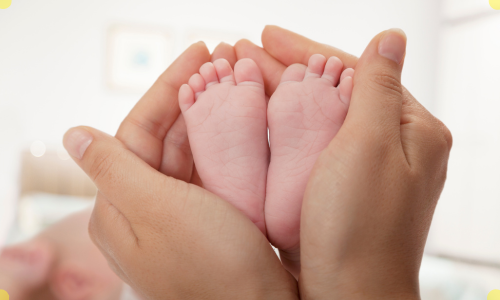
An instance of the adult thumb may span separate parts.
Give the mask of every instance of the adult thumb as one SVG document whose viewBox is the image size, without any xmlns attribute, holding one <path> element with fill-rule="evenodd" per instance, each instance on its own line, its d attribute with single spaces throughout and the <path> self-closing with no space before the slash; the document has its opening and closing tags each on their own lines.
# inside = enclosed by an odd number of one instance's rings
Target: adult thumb
<svg viewBox="0 0 500 300">
<path fill-rule="evenodd" d="M 109 135 L 89 127 L 78 127 L 68 130 L 64 137 L 63 143 L 68 152 L 73 159 L 90 178 L 96 185 L 100 192 L 120 211 L 125 215 L 130 214 L 137 214 L 137 211 L 142 211 L 146 201 L 151 201 L 148 196 L 134 187 L 144 187 L 154 185 L 158 180 L 157 171 L 152 168 L 133 153 L 126 148 L 119 140 Z M 165 187 L 165 184 L 168 185 L 171 178 L 165 178 L 159 186 Z M 151 188 L 147 192 L 153 192 Z M 128 201 L 131 199 L 135 201 Z"/>
<path fill-rule="evenodd" d="M 354 86 L 349 113 L 345 123 L 353 122 L 363 126 L 368 132 L 375 133 L 374 131 L 380 132 L 386 135 L 386 130 L 394 130 L 394 132 L 399 132 L 403 94 L 403 89 L 401 83 L 401 74 L 404 62 L 406 51 L 406 36 L 402 30 L 398 29 L 392 29 L 383 32 L 374 37 L 360 58 L 355 68 L 355 74 L 353 80 Z"/>
</svg>

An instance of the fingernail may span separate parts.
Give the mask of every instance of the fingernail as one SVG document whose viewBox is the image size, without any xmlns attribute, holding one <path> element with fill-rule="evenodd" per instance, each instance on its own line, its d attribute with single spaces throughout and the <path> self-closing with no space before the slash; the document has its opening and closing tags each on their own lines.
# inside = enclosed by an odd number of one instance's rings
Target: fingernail
<svg viewBox="0 0 500 300">
<path fill-rule="evenodd" d="M 70 155 L 78 159 L 82 159 L 88 147 L 93 141 L 93 137 L 88 131 L 81 129 L 75 128 L 77 129 L 70 129 L 65 135 L 63 141 L 64 146 Z"/>
<path fill-rule="evenodd" d="M 379 43 L 379 47 L 378 50 L 380 55 L 391 60 L 392 60 L 398 64 L 400 64 L 404 57 L 406 49 L 406 35 L 403 30 L 399 29 L 389 29 L 385 34 Z"/>
</svg>

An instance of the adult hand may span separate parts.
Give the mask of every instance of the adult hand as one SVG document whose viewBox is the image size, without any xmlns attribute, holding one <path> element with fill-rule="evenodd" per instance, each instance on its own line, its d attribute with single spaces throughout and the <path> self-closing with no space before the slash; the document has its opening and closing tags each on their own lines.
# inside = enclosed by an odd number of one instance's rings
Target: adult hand
<svg viewBox="0 0 500 300">
<path fill-rule="evenodd" d="M 444 185 L 452 138 L 448 129 L 425 109 L 400 83 L 407 37 L 397 31 L 389 31 L 376 36 L 368 46 L 360 60 L 338 49 L 316 42 L 275 26 L 267 26 L 262 35 L 264 50 L 244 40 L 234 46 L 239 58 L 250 57 L 258 63 L 264 73 L 269 95 L 278 86 L 280 76 L 287 66 L 294 63 L 306 64 L 310 56 L 316 53 L 339 57 L 347 68 L 355 68 L 354 89 L 348 115 L 342 128 L 318 160 L 312 173 L 304 199 L 301 224 L 302 270 L 299 283 L 302 299 L 361 298 L 383 299 L 402 298 L 418 299 L 418 275 L 422 254 L 435 206 Z M 297 269 L 297 259 L 282 252 L 283 263 L 289 269 Z"/>
<path fill-rule="evenodd" d="M 136 106 L 122 124 L 116 139 L 94 129 L 86 127 L 72 129 L 65 135 L 64 144 L 73 158 L 97 185 L 99 191 L 90 225 L 91 236 L 117 274 L 138 292 L 149 299 L 297 299 L 297 284 L 282 267 L 266 239 L 248 219 L 228 203 L 194 184 L 189 184 L 184 181 L 197 182 L 184 124 L 177 103 L 178 87 L 211 58 L 204 44 L 195 44 L 186 51 L 159 79 Z M 222 57 L 234 62 L 234 51 L 228 45 L 221 45 L 213 56 L 214 59 Z"/>
</svg>

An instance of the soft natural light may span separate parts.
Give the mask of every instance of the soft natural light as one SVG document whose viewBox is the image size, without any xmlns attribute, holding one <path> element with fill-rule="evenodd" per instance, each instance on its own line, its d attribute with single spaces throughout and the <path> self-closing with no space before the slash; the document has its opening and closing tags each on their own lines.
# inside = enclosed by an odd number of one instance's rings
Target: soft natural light
<svg viewBox="0 0 500 300">
<path fill-rule="evenodd" d="M 62 160 L 66 160 L 70 159 L 70 157 L 67 151 L 63 148 L 58 148 L 57 151 L 57 156 Z"/>
<path fill-rule="evenodd" d="M 45 154 L 46 150 L 46 147 L 44 143 L 40 141 L 35 141 L 31 144 L 30 151 L 31 149 L 31 154 L 36 157 L 41 157 Z"/>
<path fill-rule="evenodd" d="M 500 98 L 500 11 L 491 8 L 488 0 L 426 0 L 412 1 L 390 0 L 339 0 L 279 1 L 259 0 L 242 2 L 226 0 L 201 1 L 128 0 L 50 1 L 16 1 L 6 10 L 0 11 L 0 131 L 0 210 L 0 248 L 4 241 L 11 242 L 23 233 L 13 230 L 24 222 L 31 222 L 33 233 L 52 222 L 54 206 L 58 218 L 94 200 L 95 190 L 61 144 L 64 133 L 71 127 L 88 124 L 113 136 L 125 117 L 163 71 L 191 44 L 203 40 L 211 51 L 222 41 L 232 44 L 244 38 L 261 47 L 261 30 L 268 24 L 275 24 L 360 57 L 372 37 L 383 30 L 395 27 L 402 28 L 409 37 L 402 82 L 424 107 L 446 124 L 453 134 L 454 143 L 448 167 L 448 178 L 436 210 L 427 242 L 421 276 L 422 300 L 485 300 L 488 292 L 495 288 L 500 289 Z M 40 214 L 32 213 L 35 207 Z"/>
</svg>

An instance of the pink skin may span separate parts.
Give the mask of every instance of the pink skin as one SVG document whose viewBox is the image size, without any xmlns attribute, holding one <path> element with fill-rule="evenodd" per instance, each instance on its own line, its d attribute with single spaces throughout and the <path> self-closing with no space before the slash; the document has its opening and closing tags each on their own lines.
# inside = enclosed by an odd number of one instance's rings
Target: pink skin
<svg viewBox="0 0 500 300">
<path fill-rule="evenodd" d="M 88 224 L 91 213 L 90 209 L 72 215 L 49 227 L 32 239 L 23 243 L 6 247 L 0 254 L 0 288 L 6 290 L 10 295 L 10 299 L 29 300 L 74 300 L 78 299 L 107 300 L 119 299 L 123 282 L 111 271 L 106 260 L 89 238 L 88 233 Z"/>
<path fill-rule="evenodd" d="M 30 294 L 43 286 L 49 274 L 50 268 L 53 262 L 53 251 L 49 243 L 37 240 L 33 240 L 25 243 L 13 246 L 7 247 L 0 252 L 0 287 L 8 292 L 11 299 L 18 299 L 22 300 L 27 298 Z"/>
<path fill-rule="evenodd" d="M 250 218 L 269 237 L 270 241 L 284 253 L 290 261 L 297 262 L 293 267 L 285 266 L 297 277 L 299 270 L 299 236 L 301 204 L 308 178 L 315 161 L 341 127 L 347 114 L 352 91 L 354 69 L 347 69 L 343 72 L 343 64 L 336 56 L 327 60 L 323 55 L 312 55 L 308 67 L 298 64 L 290 66 L 283 74 L 280 85 L 271 98 L 267 109 L 262 76 L 257 66 L 251 59 L 240 60 L 235 66 L 234 74 L 228 62 L 222 59 L 203 65 L 199 73 L 192 76 L 187 84 L 183 85 L 179 92 L 179 104 L 187 125 L 189 139 L 195 163 L 205 188 L 233 204 Z M 266 122 L 269 122 L 271 159 L 269 165 L 269 151 Z"/>
<path fill-rule="evenodd" d="M 267 109 L 263 79 L 258 66 L 250 59 L 244 59 L 237 62 L 233 73 L 230 64 L 224 58 L 211 63 L 206 63 L 200 69 L 200 73 L 192 76 L 188 83 L 181 87 L 179 93 L 179 104 L 187 125 L 189 139 L 195 163 L 204 187 L 232 204 L 249 217 L 265 235 L 264 206 L 267 170 L 269 163 L 269 150 L 266 119 Z"/>
<path fill-rule="evenodd" d="M 275 246 L 287 254 L 289 259 L 299 261 L 300 216 L 303 196 L 310 173 L 319 155 L 336 135 L 343 123 L 347 113 L 352 92 L 352 77 L 354 73 L 354 69 L 346 69 L 342 74 L 343 64 L 338 57 L 332 57 L 327 60 L 324 56 L 317 54 L 311 57 L 308 66 L 297 64 L 292 65 L 283 73 L 280 84 L 270 100 L 268 111 L 268 119 L 270 134 L 271 157 L 268 175 L 265 209 L 265 216 L 269 239 Z M 299 267 L 294 270 L 290 270 L 294 275 L 298 275 Z"/>
</svg>

